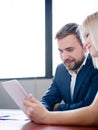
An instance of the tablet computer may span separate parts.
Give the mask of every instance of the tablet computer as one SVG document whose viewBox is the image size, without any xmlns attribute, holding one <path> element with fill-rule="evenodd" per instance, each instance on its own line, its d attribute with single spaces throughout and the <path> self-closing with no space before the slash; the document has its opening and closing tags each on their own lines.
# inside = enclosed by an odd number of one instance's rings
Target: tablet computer
<svg viewBox="0 0 98 130">
<path fill-rule="evenodd" d="M 28 95 L 24 89 L 21 85 L 17 80 L 11 80 L 3 82 L 2 81 L 2 85 L 3 87 L 15 102 L 22 111 L 23 109 L 23 111 L 27 116 L 27 111 L 25 106 L 23 104 L 24 99 L 28 98 Z"/>
</svg>

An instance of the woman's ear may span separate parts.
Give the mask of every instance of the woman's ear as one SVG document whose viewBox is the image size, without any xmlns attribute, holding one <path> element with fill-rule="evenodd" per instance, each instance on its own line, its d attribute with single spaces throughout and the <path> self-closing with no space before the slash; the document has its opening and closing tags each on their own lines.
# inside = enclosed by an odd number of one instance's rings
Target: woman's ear
<svg viewBox="0 0 98 130">
<path fill-rule="evenodd" d="M 91 44 L 90 43 L 86 43 L 86 45 L 84 42 L 84 50 L 85 52 L 89 51 L 89 50 L 91 46 Z"/>
</svg>

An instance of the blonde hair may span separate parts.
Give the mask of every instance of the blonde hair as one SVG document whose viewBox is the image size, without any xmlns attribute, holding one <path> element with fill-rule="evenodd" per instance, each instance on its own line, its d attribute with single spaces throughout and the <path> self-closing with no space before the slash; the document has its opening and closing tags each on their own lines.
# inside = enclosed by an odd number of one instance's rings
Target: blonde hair
<svg viewBox="0 0 98 130">
<path fill-rule="evenodd" d="M 88 35 L 90 35 L 91 40 L 93 44 L 97 51 L 98 51 L 98 12 L 96 12 L 92 14 L 88 16 L 87 16 L 83 23 L 80 27 L 81 37 L 83 41 L 84 44 L 87 36 Z M 98 68 L 98 57 L 93 57 L 93 61 L 95 66 Z"/>
</svg>

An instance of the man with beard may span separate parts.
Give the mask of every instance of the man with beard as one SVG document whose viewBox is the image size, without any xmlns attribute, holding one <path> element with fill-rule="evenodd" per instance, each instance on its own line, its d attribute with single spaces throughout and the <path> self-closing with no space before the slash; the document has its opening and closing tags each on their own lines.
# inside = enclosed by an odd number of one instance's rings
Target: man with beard
<svg viewBox="0 0 98 130">
<path fill-rule="evenodd" d="M 74 109 L 90 105 L 92 102 L 97 92 L 97 88 L 98 84 L 97 85 L 93 82 L 96 82 L 93 80 L 96 73 L 98 73 L 96 68 L 94 68 L 94 67 L 91 56 L 90 55 L 88 52 L 88 50 L 84 46 L 81 40 L 81 37 L 78 29 L 78 25 L 75 23 L 68 23 L 59 30 L 56 35 L 57 42 L 58 46 L 58 51 L 59 49 L 60 56 L 63 62 L 59 65 L 58 65 L 54 76 L 51 84 L 44 96 L 42 97 L 41 102 L 49 111 L 62 111 Z"/>
</svg>

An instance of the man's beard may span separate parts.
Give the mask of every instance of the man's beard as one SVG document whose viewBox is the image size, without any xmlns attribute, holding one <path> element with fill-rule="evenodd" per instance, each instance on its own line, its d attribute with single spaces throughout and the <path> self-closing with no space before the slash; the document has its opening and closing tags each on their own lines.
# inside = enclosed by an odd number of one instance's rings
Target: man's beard
<svg viewBox="0 0 98 130">
<path fill-rule="evenodd" d="M 75 71 L 79 69 L 83 62 L 85 58 L 85 56 L 83 56 L 81 60 L 75 61 L 74 59 L 72 60 L 68 60 L 68 59 L 64 62 L 65 66 L 69 69 L 67 70 Z M 71 65 L 67 65 L 67 62 L 73 62 L 73 63 L 72 67 Z"/>
</svg>

